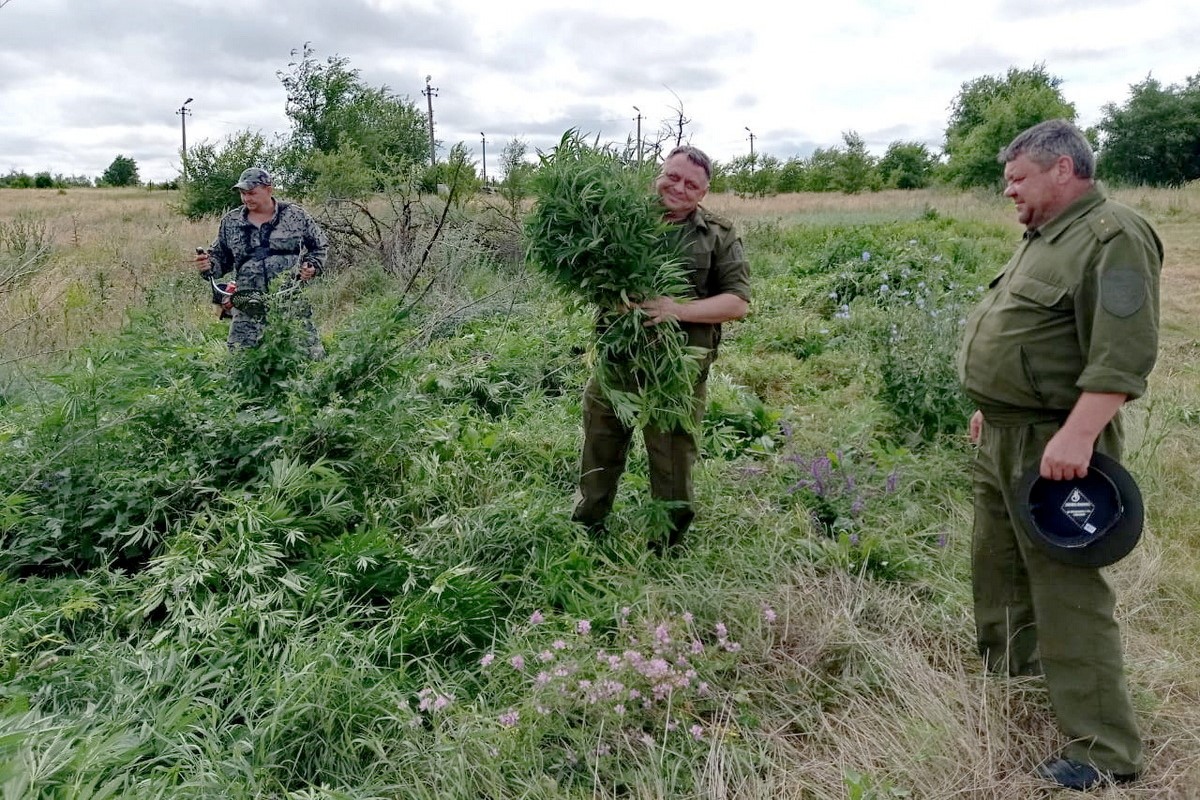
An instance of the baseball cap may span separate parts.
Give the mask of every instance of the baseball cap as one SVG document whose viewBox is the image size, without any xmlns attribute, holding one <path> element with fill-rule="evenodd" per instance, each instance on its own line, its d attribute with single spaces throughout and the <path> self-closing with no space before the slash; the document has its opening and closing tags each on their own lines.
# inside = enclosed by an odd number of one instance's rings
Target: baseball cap
<svg viewBox="0 0 1200 800">
<path fill-rule="evenodd" d="M 273 186 L 273 180 L 270 174 L 261 168 L 253 167 L 247 169 L 242 172 L 238 181 L 232 188 L 243 191 L 248 191 L 260 186 Z"/>
</svg>

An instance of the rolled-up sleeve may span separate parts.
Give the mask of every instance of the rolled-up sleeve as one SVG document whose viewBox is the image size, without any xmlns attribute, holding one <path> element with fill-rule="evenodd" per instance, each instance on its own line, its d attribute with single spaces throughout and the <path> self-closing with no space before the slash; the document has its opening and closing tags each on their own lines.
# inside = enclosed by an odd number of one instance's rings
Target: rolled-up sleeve
<svg viewBox="0 0 1200 800">
<path fill-rule="evenodd" d="M 1075 385 L 1082 391 L 1125 394 L 1131 399 L 1142 395 L 1157 357 L 1159 322 L 1159 282 L 1163 252 L 1161 243 L 1151 228 L 1127 224 L 1124 230 L 1100 246 L 1092 268 L 1087 271 L 1076 295 L 1076 311 L 1085 366 Z"/>
</svg>

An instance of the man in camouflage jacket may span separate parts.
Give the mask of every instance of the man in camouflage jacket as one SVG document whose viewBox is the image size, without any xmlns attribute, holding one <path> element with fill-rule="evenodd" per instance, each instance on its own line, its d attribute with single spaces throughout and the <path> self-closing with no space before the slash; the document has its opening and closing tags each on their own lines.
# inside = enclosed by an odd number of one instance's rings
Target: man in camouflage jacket
<svg viewBox="0 0 1200 800">
<path fill-rule="evenodd" d="M 244 207 L 229 212 L 221 219 L 216 239 L 209 251 L 196 255 L 196 266 L 204 279 L 216 279 L 232 271 L 239 296 L 246 292 L 266 293 L 277 276 L 287 275 L 286 280 L 308 282 L 322 271 L 329 245 L 324 233 L 312 217 L 300 206 L 273 198 L 273 178 L 262 168 L 249 168 L 243 172 L 234 187 L 240 194 Z M 260 308 L 238 308 L 236 301 L 228 341 L 230 348 L 255 346 L 261 341 L 266 313 Z M 307 304 L 293 299 L 289 306 L 305 320 L 308 350 L 313 357 L 320 357 L 323 353 Z"/>
</svg>

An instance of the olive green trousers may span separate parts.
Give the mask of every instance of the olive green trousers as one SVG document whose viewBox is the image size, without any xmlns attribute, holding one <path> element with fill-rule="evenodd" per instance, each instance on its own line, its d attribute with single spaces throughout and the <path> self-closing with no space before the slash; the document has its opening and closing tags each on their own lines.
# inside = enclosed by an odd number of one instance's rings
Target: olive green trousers
<svg viewBox="0 0 1200 800">
<path fill-rule="evenodd" d="M 593 377 L 585 388 L 583 404 L 583 422 L 584 442 L 582 452 L 578 499 L 573 514 L 573 519 L 593 529 L 601 528 L 613 505 L 621 475 L 624 471 L 633 430 L 621 422 L 605 399 Z M 680 428 L 668 431 L 646 427 L 643 436 L 648 456 L 651 494 L 655 499 L 672 502 L 668 544 L 673 546 L 680 543 L 694 516 L 694 494 L 692 471 L 698 456 L 698 445 L 694 436 Z M 706 380 L 701 380 L 695 387 L 693 413 L 698 426 L 706 409 Z"/>
<path fill-rule="evenodd" d="M 1142 747 L 1124 675 L 1121 639 L 1114 617 L 1115 595 L 1099 569 L 1065 565 L 1044 554 L 1017 526 L 1015 489 L 1023 472 L 1039 463 L 1045 446 L 1061 425 L 1056 421 L 998 426 L 985 421 L 973 467 L 975 517 L 972 552 L 974 606 L 978 645 L 990 671 L 1012 675 L 1044 675 L 1052 707 L 1061 728 L 1070 739 L 1065 756 L 1118 774 L 1138 773 L 1142 767 Z M 1095 449 L 1115 458 L 1120 458 L 1122 439 L 1119 418 L 1102 432 Z"/>
</svg>

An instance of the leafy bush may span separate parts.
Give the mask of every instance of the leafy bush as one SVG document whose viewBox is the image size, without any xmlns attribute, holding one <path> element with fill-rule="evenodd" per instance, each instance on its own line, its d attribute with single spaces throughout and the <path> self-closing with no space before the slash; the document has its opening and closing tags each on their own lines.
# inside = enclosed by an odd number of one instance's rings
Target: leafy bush
<svg viewBox="0 0 1200 800">
<path fill-rule="evenodd" d="M 204 141 L 191 147 L 187 157 L 187 178 L 181 194 L 179 210 L 190 219 L 219 215 L 239 205 L 240 201 L 234 186 L 243 171 L 252 165 L 273 171 L 275 155 L 261 133 L 246 130 L 229 135 L 220 144 Z"/>
<path fill-rule="evenodd" d="M 647 328 L 645 312 L 629 304 L 661 296 L 686 297 L 689 289 L 679 244 L 656 198 L 648 192 L 649 172 L 632 169 L 613 150 L 588 146 L 577 131 L 568 131 L 543 161 L 531 184 L 537 202 L 526 223 L 529 260 L 562 290 L 598 308 L 597 381 L 616 412 L 627 424 L 671 429 L 679 425 L 692 429 L 692 388 L 700 375 L 700 353 L 687 345 L 687 336 L 674 320 Z"/>
</svg>

